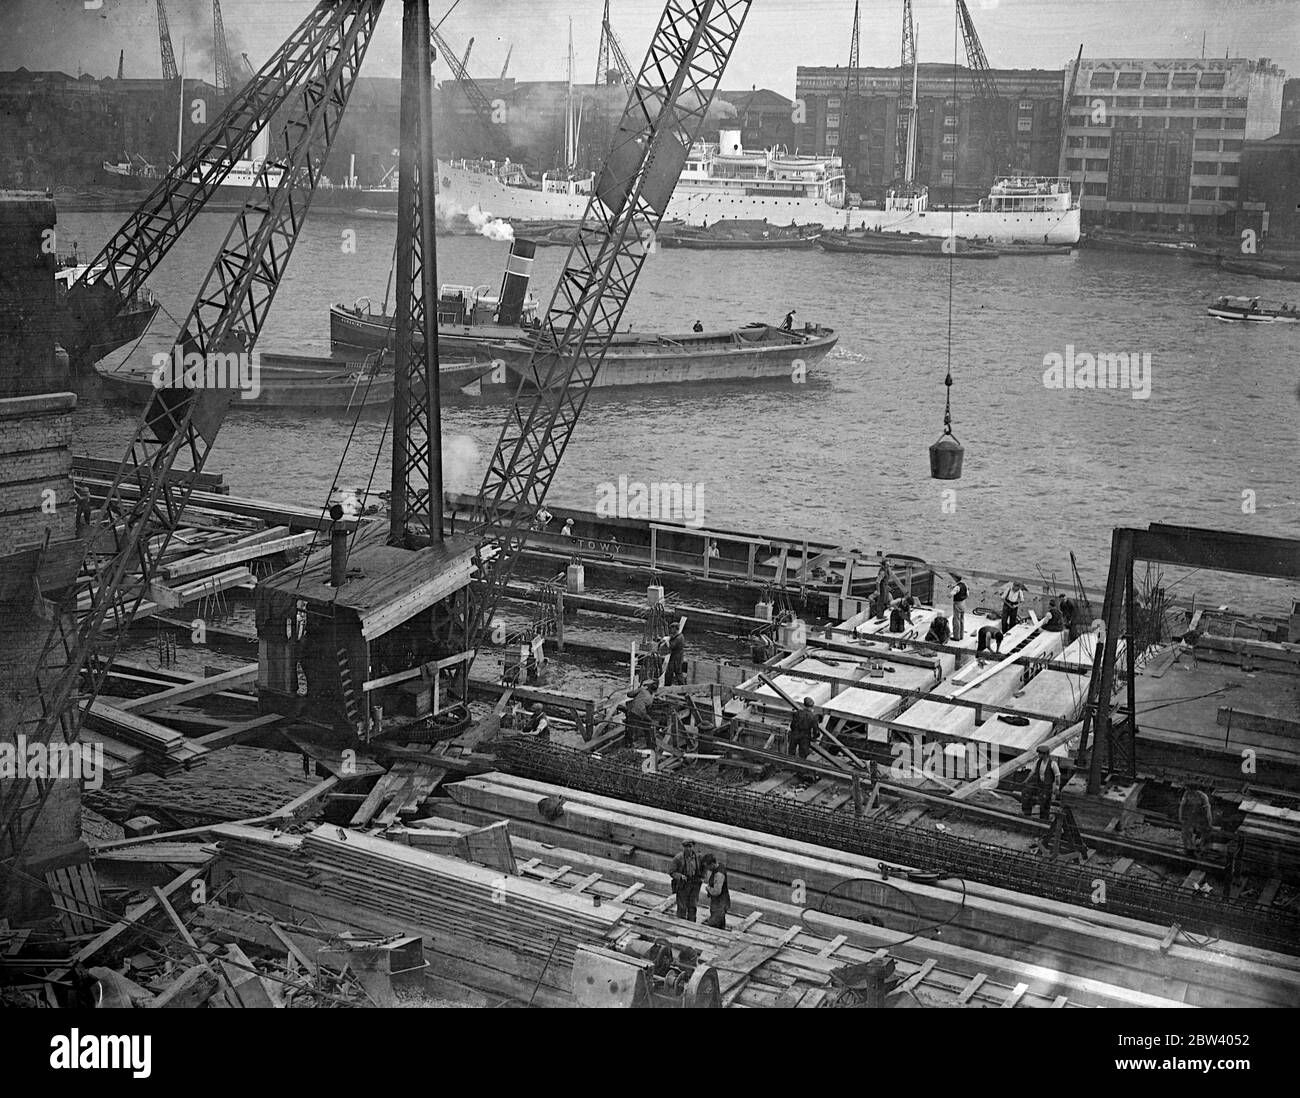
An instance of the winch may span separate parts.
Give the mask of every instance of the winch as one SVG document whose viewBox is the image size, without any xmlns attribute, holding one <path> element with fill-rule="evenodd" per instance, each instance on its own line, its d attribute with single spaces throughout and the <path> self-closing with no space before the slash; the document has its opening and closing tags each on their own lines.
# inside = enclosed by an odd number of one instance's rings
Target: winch
<svg viewBox="0 0 1300 1098">
<path fill-rule="evenodd" d="M 698 953 L 687 947 L 674 948 L 666 939 L 627 938 L 616 944 L 614 949 L 591 946 L 578 947 L 573 966 L 573 991 L 578 1005 L 584 1007 L 693 1007 L 720 1008 L 722 1004 L 716 969 L 700 962 Z"/>
</svg>

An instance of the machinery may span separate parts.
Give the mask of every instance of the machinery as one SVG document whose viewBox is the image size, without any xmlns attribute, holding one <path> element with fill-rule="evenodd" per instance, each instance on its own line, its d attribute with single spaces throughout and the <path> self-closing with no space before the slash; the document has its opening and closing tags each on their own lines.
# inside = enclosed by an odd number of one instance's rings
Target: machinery
<svg viewBox="0 0 1300 1098">
<path fill-rule="evenodd" d="M 718 1008 L 722 1006 L 718 975 L 715 969 L 700 962 L 694 951 L 685 947 L 675 948 L 663 938 L 653 942 L 630 935 L 611 950 L 581 945 L 576 952 L 572 972 L 574 997 L 579 1007 L 649 1008 L 670 1007 Z"/>
</svg>

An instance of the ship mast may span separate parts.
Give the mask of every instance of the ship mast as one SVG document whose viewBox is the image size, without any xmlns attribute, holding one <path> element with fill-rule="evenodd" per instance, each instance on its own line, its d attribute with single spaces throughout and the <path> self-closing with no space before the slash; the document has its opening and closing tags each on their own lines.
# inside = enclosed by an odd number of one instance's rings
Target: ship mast
<svg viewBox="0 0 1300 1098">
<path fill-rule="evenodd" d="M 184 97 L 185 62 L 186 40 L 182 38 L 182 57 L 180 69 L 178 76 L 178 115 L 176 153 L 176 157 L 178 164 L 181 159 L 183 143 Z"/>
<path fill-rule="evenodd" d="M 576 169 L 576 149 L 577 143 L 574 120 L 573 67 L 572 18 L 569 22 L 568 57 L 565 126 L 565 145 L 566 167 L 571 175 Z"/>
<path fill-rule="evenodd" d="M 916 159 L 918 102 L 918 65 L 916 49 L 916 34 L 913 28 L 912 44 L 913 48 L 912 61 L 913 69 L 909 116 L 908 120 L 905 161 L 903 169 L 903 181 L 909 184 L 913 182 Z"/>
</svg>

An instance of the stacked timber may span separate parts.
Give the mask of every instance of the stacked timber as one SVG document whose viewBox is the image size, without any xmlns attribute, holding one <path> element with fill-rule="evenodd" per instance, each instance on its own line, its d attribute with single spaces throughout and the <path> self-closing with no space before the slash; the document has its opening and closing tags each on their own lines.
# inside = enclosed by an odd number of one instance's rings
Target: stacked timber
<svg viewBox="0 0 1300 1098">
<path fill-rule="evenodd" d="M 1279 874 L 1290 875 L 1300 871 L 1300 811 L 1270 805 L 1255 801 L 1243 801 L 1239 807 L 1246 817 L 1238 829 L 1238 833 L 1246 837 L 1246 852 L 1254 858 L 1270 864 Z"/>
<path fill-rule="evenodd" d="M 624 902 L 642 886 L 591 888 L 601 874 L 582 874 L 573 882 L 570 863 L 542 869 L 535 857 L 512 873 L 443 855 L 458 833 L 399 829 L 396 841 L 326 824 L 301 837 L 232 823 L 209 829 L 220 845 L 222 869 L 235 875 L 245 902 L 269 914 L 310 912 L 314 922 L 330 927 L 422 935 L 435 974 L 541 1005 L 572 1005 L 572 966 L 579 946 L 610 948 L 628 941 L 663 939 L 698 950 L 702 963 L 716 967 L 725 1005 L 748 1007 L 780 1005 L 817 1006 L 836 996 L 830 975 L 841 964 L 819 940 L 816 953 L 790 945 L 799 928 L 750 934 L 684 923 L 663 914 L 673 900 L 671 893 L 630 909 Z"/>
<path fill-rule="evenodd" d="M 686 837 L 726 860 L 733 889 L 772 899 L 789 900 L 792 880 L 805 882 L 808 906 L 860 918 L 865 911 L 887 928 L 908 934 L 943 925 L 943 938 L 950 944 L 1195 1005 L 1291 1005 L 1300 1000 L 1300 958 L 1224 940 L 1207 947 L 1185 940 L 1169 927 L 968 880 L 928 883 L 892 873 L 884 880 L 878 859 L 701 818 L 688 816 L 500 772 L 478 776 L 445 787 L 457 804 L 473 811 L 462 818 L 478 825 L 505 818 L 524 837 L 563 846 L 569 834 L 603 841 L 661 869 Z M 847 879 L 855 882 L 849 900 L 825 899 L 832 889 L 842 890 Z M 541 801 L 563 804 L 560 816 L 543 814 Z"/>
<path fill-rule="evenodd" d="M 208 750 L 182 734 L 137 714 L 98 700 L 90 704 L 86 712 L 86 721 L 91 728 L 103 734 L 106 756 L 110 755 L 109 746 L 111 740 L 142 752 L 142 756 L 131 761 L 131 765 L 141 765 L 150 772 L 166 777 L 186 771 L 206 762 Z M 118 758 L 119 766 L 128 765 L 124 759 Z M 112 754 L 120 755 L 115 746 Z"/>
</svg>

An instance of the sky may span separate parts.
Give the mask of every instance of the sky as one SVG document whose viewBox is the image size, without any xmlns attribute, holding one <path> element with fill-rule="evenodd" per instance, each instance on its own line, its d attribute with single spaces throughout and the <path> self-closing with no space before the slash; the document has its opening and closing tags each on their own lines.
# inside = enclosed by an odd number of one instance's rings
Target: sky
<svg viewBox="0 0 1300 1098">
<path fill-rule="evenodd" d="M 1300 76 L 1300 0 L 967 0 L 987 57 L 993 67 L 1063 68 L 1083 44 L 1085 57 L 1200 57 L 1204 35 L 1206 57 L 1269 57 L 1291 75 Z M 157 77 L 161 72 L 154 0 L 0 0 L 6 33 L 0 37 L 0 70 L 24 67 L 106 76 L 116 74 L 118 50 L 125 50 L 126 76 Z M 603 0 L 430 0 L 432 19 L 457 51 L 476 38 L 468 70 L 479 79 L 498 76 L 511 43 L 510 75 L 522 80 L 564 79 L 569 28 L 572 21 L 576 80 L 588 83 L 594 78 Z M 854 0 L 755 0 L 722 84 L 731 89 L 758 86 L 793 95 L 796 65 L 846 65 Z M 244 50 L 257 67 L 313 7 L 313 0 L 220 0 L 233 60 Z M 177 61 L 185 48 L 188 73 L 212 78 L 212 0 L 166 0 Z M 902 0 L 861 0 L 861 60 L 864 65 L 898 65 L 900 52 Z M 920 61 L 952 62 L 955 28 L 954 0 L 913 0 Z M 663 0 L 611 0 L 611 22 L 632 64 L 637 67 L 663 9 Z M 389 0 L 362 72 L 368 76 L 397 76 L 400 69 L 400 1 Z M 448 75 L 439 63 L 435 78 Z"/>
</svg>

